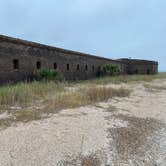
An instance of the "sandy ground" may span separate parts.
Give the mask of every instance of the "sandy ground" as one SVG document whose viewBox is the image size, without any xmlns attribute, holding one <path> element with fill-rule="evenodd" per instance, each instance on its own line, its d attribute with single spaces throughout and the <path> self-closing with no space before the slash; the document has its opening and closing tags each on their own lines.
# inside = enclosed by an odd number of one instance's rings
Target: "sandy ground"
<svg viewBox="0 0 166 166">
<path fill-rule="evenodd" d="M 50 166 L 63 165 L 64 161 L 72 160 L 79 155 L 84 155 L 93 154 L 97 155 L 102 165 L 112 166 L 125 166 L 129 165 L 138 166 L 165 166 L 166 164 L 166 80 L 156 80 L 151 83 L 146 83 L 142 82 L 138 83 L 117 85 L 110 85 L 108 86 L 118 87 L 120 86 L 128 88 L 132 90 L 130 97 L 120 98 L 115 98 L 105 103 L 99 103 L 93 106 L 88 106 L 75 109 L 65 110 L 53 115 L 49 118 L 38 121 L 34 121 L 26 124 L 20 124 L 0 131 L 0 166 Z M 69 165 L 80 165 L 77 163 L 70 163 Z"/>
</svg>

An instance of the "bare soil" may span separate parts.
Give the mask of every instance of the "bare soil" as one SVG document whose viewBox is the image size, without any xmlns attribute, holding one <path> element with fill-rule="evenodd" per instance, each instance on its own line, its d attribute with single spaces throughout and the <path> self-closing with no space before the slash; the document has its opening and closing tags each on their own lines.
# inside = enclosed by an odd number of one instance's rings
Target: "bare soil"
<svg viewBox="0 0 166 166">
<path fill-rule="evenodd" d="M 85 166 L 132 166 L 166 166 L 166 79 L 159 80 L 148 83 L 142 82 L 116 85 L 111 84 L 106 86 L 127 88 L 131 90 L 131 96 L 123 98 L 117 97 L 105 103 L 99 103 L 92 106 L 80 107 L 80 108 L 64 110 L 46 119 L 30 122 L 25 124 L 21 123 L 0 131 L 0 166 L 53 166 L 57 165 L 62 166 L 78 165 Z M 1 115 L 2 117 L 7 115 Z"/>
</svg>

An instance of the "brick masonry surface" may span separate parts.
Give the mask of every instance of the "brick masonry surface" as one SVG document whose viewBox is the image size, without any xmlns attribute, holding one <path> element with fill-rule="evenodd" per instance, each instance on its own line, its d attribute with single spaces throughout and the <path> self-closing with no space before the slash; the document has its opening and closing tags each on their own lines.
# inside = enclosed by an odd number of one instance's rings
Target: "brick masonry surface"
<svg viewBox="0 0 166 166">
<path fill-rule="evenodd" d="M 130 59 L 122 59 L 114 60 L 106 58 L 99 57 L 92 55 L 82 53 L 63 49 L 36 43 L 0 35 L 0 82 L 1 84 L 9 82 L 15 82 L 28 79 L 31 79 L 35 77 L 35 74 L 39 68 L 44 69 L 55 69 L 55 68 L 61 72 L 66 80 L 77 80 L 88 79 L 96 77 L 98 73 L 100 67 L 106 64 L 114 64 L 119 66 L 121 70 L 121 74 L 156 74 L 158 71 L 158 62 L 153 61 Z"/>
</svg>

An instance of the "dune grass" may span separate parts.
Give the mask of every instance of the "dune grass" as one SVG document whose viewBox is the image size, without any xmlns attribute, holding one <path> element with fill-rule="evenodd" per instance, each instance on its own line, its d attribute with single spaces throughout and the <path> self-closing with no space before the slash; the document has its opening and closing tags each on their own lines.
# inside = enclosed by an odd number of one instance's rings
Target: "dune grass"
<svg viewBox="0 0 166 166">
<path fill-rule="evenodd" d="M 6 118 L 0 119 L 0 126 L 3 127 L 8 127 L 17 122 L 24 122 L 24 123 L 35 120 L 39 120 L 43 118 L 46 118 L 50 116 L 50 113 L 56 113 L 61 110 L 64 109 L 74 108 L 87 105 L 93 104 L 99 102 L 106 101 L 111 98 L 114 97 L 125 97 L 129 95 L 129 90 L 121 88 L 117 89 L 112 88 L 110 87 L 98 86 L 79 88 L 75 91 L 71 91 L 66 88 L 66 89 L 60 85 L 55 84 L 55 85 L 48 83 L 45 84 L 46 87 L 42 87 L 45 86 L 40 84 L 42 83 L 31 83 L 30 85 L 26 85 L 20 84 L 22 88 L 19 88 L 19 85 L 13 85 L 15 86 L 9 88 L 8 94 L 6 98 L 5 97 L 1 97 L 0 99 L 4 99 L 1 102 L 5 107 L 4 111 L 0 111 L 3 112 L 7 111 L 8 115 L 8 117 Z M 34 100 L 38 100 L 39 99 L 43 101 L 41 103 L 42 107 L 40 108 L 36 108 L 32 107 L 35 102 Z M 15 105 L 20 106 L 19 109 L 11 109 L 10 107 L 14 105 L 15 107 Z M 32 88 L 35 88 L 35 92 L 28 86 L 35 86 Z M 23 100 L 20 98 L 25 97 L 28 99 Z M 36 89 L 36 85 L 39 85 L 39 89 Z M 26 87 L 24 92 L 24 86 Z M 19 90 L 23 90 L 20 93 Z M 12 96 L 9 95 L 14 95 L 13 99 Z M 52 87 L 47 87 L 47 86 L 51 86 Z M 14 92 L 13 90 L 12 88 L 14 88 Z M 26 97 L 26 93 L 28 94 Z M 15 87 L 18 86 L 17 88 Z M 18 93 L 19 95 L 16 94 Z"/>
<path fill-rule="evenodd" d="M 76 83 L 81 84 L 95 84 L 102 85 L 100 84 L 104 85 L 112 83 L 114 84 L 127 83 L 134 82 L 143 81 L 148 82 L 152 81 L 156 79 L 166 79 L 166 72 L 161 72 L 161 73 L 154 75 L 123 75 L 111 77 L 104 77 L 92 79 L 91 80 L 79 81 Z"/>
<path fill-rule="evenodd" d="M 123 88 L 115 89 L 114 88 L 101 86 L 102 87 L 97 86 L 93 86 L 95 87 L 81 88 L 74 92 L 69 92 L 61 93 L 51 98 L 52 99 L 48 98 L 46 102 L 47 104 L 47 112 L 54 112 L 54 111 L 63 109 L 72 108 L 88 105 L 93 104 L 99 102 L 107 101 L 109 99 L 113 97 L 124 97 L 129 96 L 130 92 L 129 90 Z"/>
<path fill-rule="evenodd" d="M 6 108 L 6 107 L 14 105 L 25 106 L 31 102 L 34 102 L 32 101 L 43 99 L 48 95 L 52 93 L 64 91 L 64 85 L 63 83 L 59 84 L 57 84 L 53 82 L 44 82 L 46 83 L 38 82 L 34 82 L 30 83 L 19 83 L 15 85 L 9 85 L 1 87 L 0 88 L 0 108 Z"/>
<path fill-rule="evenodd" d="M 166 86 L 164 85 L 156 85 L 144 84 L 144 86 L 148 92 L 156 92 L 165 91 L 166 90 Z"/>
<path fill-rule="evenodd" d="M 122 88 L 112 88 L 104 85 L 111 83 L 116 83 L 138 81 L 151 81 L 158 78 L 166 78 L 166 73 L 162 73 L 158 75 L 143 76 L 143 75 L 124 76 L 108 77 L 102 78 L 86 81 L 82 81 L 75 83 L 66 83 L 44 82 L 20 83 L 13 85 L 8 85 L 0 87 L 0 115 L 6 112 L 9 116 L 5 118 L 0 118 L 0 126 L 9 126 L 16 122 L 28 122 L 34 120 L 38 120 L 49 116 L 50 113 L 56 113 L 63 109 L 74 108 L 82 106 L 94 104 L 100 102 L 106 101 L 113 97 L 125 97 L 129 95 L 130 91 L 126 89 Z M 39 105 L 39 109 L 38 107 L 37 103 Z"/>
<path fill-rule="evenodd" d="M 28 104 L 35 101 L 36 100 L 46 100 L 44 99 L 48 97 L 46 96 L 52 96 L 52 94 L 61 94 L 61 92 L 66 92 L 66 87 L 72 86 L 76 88 L 80 86 L 80 85 L 84 85 L 83 87 L 89 86 L 92 87 L 95 85 L 105 85 L 111 83 L 116 83 L 114 84 L 122 83 L 126 83 L 136 81 L 144 81 L 148 82 L 158 78 L 163 79 L 161 78 L 166 78 L 166 73 L 160 73 L 157 75 L 138 75 L 122 76 L 108 77 L 93 79 L 92 80 L 80 81 L 76 83 L 63 83 L 45 82 L 40 82 L 24 83 L 20 83 L 13 85 L 8 85 L 0 87 L 0 108 L 11 105 L 27 106 L 27 104 Z M 98 88 L 93 92 L 96 93 L 95 98 L 99 96 L 100 90 L 98 92 Z M 95 89 L 92 89 L 87 92 L 87 89 L 86 92 L 89 93 L 89 97 L 91 96 L 90 92 Z M 102 90 L 104 91 L 104 87 Z M 107 96 L 106 91 L 105 93 Z M 59 95 L 62 96 L 64 95 Z M 94 99 L 94 94 L 93 97 Z"/>
</svg>

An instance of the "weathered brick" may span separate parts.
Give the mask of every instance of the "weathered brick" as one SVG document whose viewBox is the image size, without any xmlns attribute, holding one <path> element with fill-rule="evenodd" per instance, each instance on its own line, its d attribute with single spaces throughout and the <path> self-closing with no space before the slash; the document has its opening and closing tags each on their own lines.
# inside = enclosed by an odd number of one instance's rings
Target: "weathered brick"
<svg viewBox="0 0 166 166">
<path fill-rule="evenodd" d="M 54 69 L 54 62 L 57 66 L 57 69 L 63 73 L 64 77 L 68 80 L 88 79 L 91 78 L 96 77 L 99 67 L 106 64 L 114 64 L 119 65 L 121 70 L 121 74 L 133 74 L 137 72 L 139 74 L 154 74 L 158 72 L 158 63 L 153 61 L 138 60 L 124 59 L 114 60 L 95 56 L 78 52 L 67 50 L 49 46 L 27 41 L 22 40 L 4 36 L 0 34 L 0 83 L 4 83 L 12 81 L 18 81 L 33 78 L 37 70 L 36 62 L 41 62 L 41 68 L 46 69 Z M 19 69 L 14 69 L 13 60 L 19 60 Z M 69 70 L 67 70 L 67 64 L 69 64 Z M 79 70 L 77 70 L 77 65 L 79 65 Z M 88 70 L 85 69 L 87 64 Z"/>
</svg>

